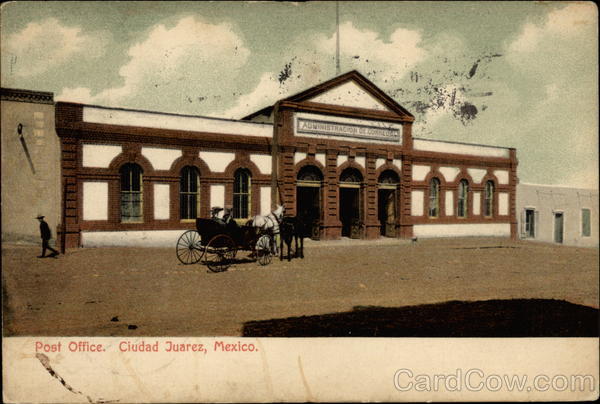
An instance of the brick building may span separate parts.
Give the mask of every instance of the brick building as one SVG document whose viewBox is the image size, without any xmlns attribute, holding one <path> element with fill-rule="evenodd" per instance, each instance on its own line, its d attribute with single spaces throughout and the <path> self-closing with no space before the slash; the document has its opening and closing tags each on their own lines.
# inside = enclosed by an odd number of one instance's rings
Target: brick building
<svg viewBox="0 0 600 404">
<path fill-rule="evenodd" d="M 276 203 L 283 201 L 287 214 L 302 215 L 310 224 L 313 238 L 334 239 L 344 236 L 359 238 L 395 237 L 496 236 L 517 237 L 515 200 L 517 162 L 515 149 L 412 138 L 413 115 L 355 70 L 280 101 L 240 120 L 232 120 L 112 108 L 62 102 L 56 103 L 56 133 L 60 140 L 63 199 L 62 210 L 66 227 L 65 239 L 68 247 L 110 245 L 172 245 L 183 229 L 193 228 L 195 217 L 208 217 L 212 206 L 232 207 L 235 217 L 241 221 L 256 214 L 269 212 Z"/>
</svg>

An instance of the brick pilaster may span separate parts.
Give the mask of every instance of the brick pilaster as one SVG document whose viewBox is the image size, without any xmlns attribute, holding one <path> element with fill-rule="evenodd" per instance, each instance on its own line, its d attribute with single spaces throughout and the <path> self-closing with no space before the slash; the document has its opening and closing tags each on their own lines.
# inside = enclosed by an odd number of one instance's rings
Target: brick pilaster
<svg viewBox="0 0 600 404">
<path fill-rule="evenodd" d="M 281 193 L 280 197 L 281 197 L 285 207 L 285 211 L 286 215 L 296 215 L 296 195 L 295 182 L 296 184 L 294 161 L 294 153 L 287 150 L 285 151 L 280 151 L 279 156 L 279 188 Z"/>
<path fill-rule="evenodd" d="M 62 249 L 79 247 L 80 243 L 80 233 L 78 212 L 79 198 L 77 177 L 78 145 L 77 139 L 66 137 L 61 139 L 61 162 L 62 184 L 62 198 L 61 211 L 62 223 L 60 227 L 60 233 L 58 240 Z"/>
<path fill-rule="evenodd" d="M 337 151 L 334 149 L 327 149 L 326 154 L 326 159 L 324 193 L 323 210 L 324 208 L 323 233 L 324 239 L 339 239 L 341 236 L 341 224 L 338 211 L 339 207 L 338 192 L 339 179 L 337 175 Z"/>
<path fill-rule="evenodd" d="M 411 214 L 412 172 L 412 160 L 409 156 L 405 156 L 402 160 L 401 180 L 400 189 L 400 208 L 399 210 L 400 216 L 399 220 L 400 228 L 399 234 L 400 238 L 411 238 L 413 235 L 413 226 L 411 218 Z"/>
<path fill-rule="evenodd" d="M 376 167 L 376 155 L 367 154 L 366 159 L 366 177 L 365 179 L 366 187 L 365 191 L 366 195 L 366 206 L 364 206 L 366 214 L 365 217 L 365 224 L 366 232 L 365 237 L 368 239 L 374 239 L 379 237 L 380 229 L 380 224 L 378 220 L 378 191 Z"/>
<path fill-rule="evenodd" d="M 510 189 L 509 196 L 509 211 L 510 217 L 511 239 L 515 240 L 518 239 L 518 225 L 516 207 L 516 187 L 518 183 L 517 171 L 518 161 L 516 157 L 516 149 L 510 149 L 510 161 L 509 184 Z"/>
</svg>

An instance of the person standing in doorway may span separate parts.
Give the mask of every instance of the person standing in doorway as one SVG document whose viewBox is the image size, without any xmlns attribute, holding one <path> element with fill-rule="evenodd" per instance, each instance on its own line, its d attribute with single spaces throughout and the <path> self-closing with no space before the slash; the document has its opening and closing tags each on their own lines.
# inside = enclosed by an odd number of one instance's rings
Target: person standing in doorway
<svg viewBox="0 0 600 404">
<path fill-rule="evenodd" d="M 42 255 L 37 258 L 45 258 L 46 256 L 45 254 L 47 249 L 51 251 L 51 254 L 47 257 L 56 257 L 60 253 L 49 245 L 49 240 L 52 238 L 51 231 L 48 225 L 44 220 L 44 215 L 38 215 L 37 218 L 40 223 L 40 233 L 42 240 Z"/>
</svg>

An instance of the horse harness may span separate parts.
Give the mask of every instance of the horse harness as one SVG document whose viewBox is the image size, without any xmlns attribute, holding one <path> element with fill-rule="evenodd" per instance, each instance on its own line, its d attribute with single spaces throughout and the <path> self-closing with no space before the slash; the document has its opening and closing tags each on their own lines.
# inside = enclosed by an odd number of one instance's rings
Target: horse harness
<svg viewBox="0 0 600 404">
<path fill-rule="evenodd" d="M 276 215 L 271 212 L 269 215 L 265 216 L 265 219 L 271 222 L 273 231 L 273 234 L 279 234 L 280 232 L 280 228 L 281 222 Z M 264 226 L 267 228 L 269 227 Z"/>
</svg>

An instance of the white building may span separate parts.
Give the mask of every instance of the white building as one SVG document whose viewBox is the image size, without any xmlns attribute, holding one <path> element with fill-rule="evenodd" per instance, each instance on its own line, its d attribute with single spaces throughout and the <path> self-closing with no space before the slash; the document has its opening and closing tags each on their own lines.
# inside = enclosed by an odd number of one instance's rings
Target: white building
<svg viewBox="0 0 600 404">
<path fill-rule="evenodd" d="M 520 238 L 544 242 L 586 247 L 597 247 L 599 244 L 598 217 L 599 195 L 598 190 L 569 188 L 560 186 L 543 185 L 520 183 L 517 187 L 517 207 Z"/>
</svg>

